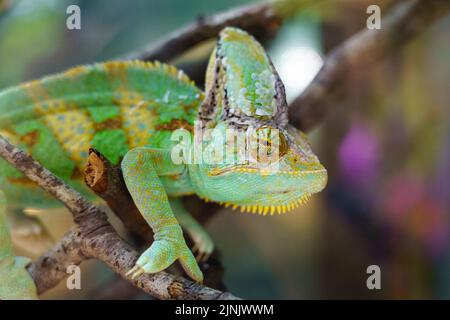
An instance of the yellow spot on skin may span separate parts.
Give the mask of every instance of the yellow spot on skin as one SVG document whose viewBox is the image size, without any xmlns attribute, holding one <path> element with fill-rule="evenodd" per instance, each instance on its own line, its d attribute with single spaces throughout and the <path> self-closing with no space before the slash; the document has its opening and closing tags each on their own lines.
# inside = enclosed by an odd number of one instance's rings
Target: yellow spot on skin
<svg viewBox="0 0 450 320">
<path fill-rule="evenodd" d="M 50 99 L 47 92 L 39 80 L 33 80 L 20 86 L 28 95 L 34 103 L 34 108 L 38 114 L 44 114 L 46 110 L 50 107 L 49 103 L 45 103 L 45 101 Z"/>
<path fill-rule="evenodd" d="M 1 136 L 8 140 L 11 144 L 18 145 L 19 145 L 20 141 L 18 137 L 12 133 L 8 131 L 4 130 L 0 130 L 0 136 Z"/>
<path fill-rule="evenodd" d="M 147 103 L 143 101 L 143 97 L 139 97 L 135 100 L 128 100 L 126 96 L 122 93 L 123 99 L 119 100 L 120 110 L 122 119 L 123 127 L 128 137 L 130 147 L 133 148 L 147 144 L 151 136 L 150 129 L 154 128 L 155 116 L 149 108 Z"/>
<path fill-rule="evenodd" d="M 21 85 L 21 89 L 25 90 L 34 102 L 38 102 L 49 98 L 45 88 L 43 88 L 40 81 L 38 80 L 33 80 L 29 82 Z"/>
<path fill-rule="evenodd" d="M 93 132 L 93 125 L 91 119 L 77 108 L 76 104 L 72 103 L 67 103 L 61 100 L 51 98 L 45 88 L 39 80 L 34 80 L 22 86 L 34 103 L 34 109 L 37 114 L 43 116 L 42 118 L 45 124 L 52 132 L 61 145 L 80 170 L 84 169 L 86 158 L 81 156 L 81 152 L 89 150 Z M 80 68 L 74 73 L 81 72 Z"/>
<path fill-rule="evenodd" d="M 67 76 L 69 78 L 73 78 L 87 72 L 88 71 L 88 67 L 84 66 L 79 66 L 74 68 L 73 68 L 63 73 L 63 76 Z"/>
<path fill-rule="evenodd" d="M 91 146 L 90 142 L 93 140 L 94 124 L 88 115 L 79 111 L 67 111 L 59 114 L 48 114 L 43 117 L 43 119 L 46 125 L 53 133 L 69 156 L 76 164 L 79 170 L 84 170 L 85 163 L 86 161 L 86 157 L 82 156 L 82 151 L 87 152 Z M 64 116 L 64 121 L 61 121 L 60 116 Z M 68 109 L 75 109 L 74 105 Z"/>
<path fill-rule="evenodd" d="M 127 135 L 130 148 L 134 148 L 138 146 L 146 145 L 151 135 L 148 130 L 154 127 L 155 116 L 149 108 L 148 102 L 145 101 L 143 95 L 130 91 L 127 87 L 127 72 L 129 68 L 133 66 L 147 68 L 155 68 L 155 64 L 143 62 L 129 62 L 117 61 L 115 62 L 109 62 L 104 64 L 104 67 L 112 82 L 120 81 L 118 85 L 115 89 L 115 102 L 119 107 L 121 115 L 123 128 Z"/>
<path fill-rule="evenodd" d="M 158 61 L 152 62 L 148 62 L 137 60 L 131 61 L 113 61 L 107 62 L 103 64 L 105 69 L 111 74 L 119 72 L 126 72 L 129 68 L 136 67 L 134 68 L 153 69 L 159 69 L 183 82 L 190 84 L 194 84 L 194 82 L 183 72 L 172 65 L 165 64 Z"/>
</svg>

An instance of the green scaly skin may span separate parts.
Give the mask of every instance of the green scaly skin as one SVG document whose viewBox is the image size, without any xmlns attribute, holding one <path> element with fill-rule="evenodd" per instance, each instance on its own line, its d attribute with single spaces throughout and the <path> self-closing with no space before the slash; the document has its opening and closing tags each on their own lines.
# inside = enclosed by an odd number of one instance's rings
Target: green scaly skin
<svg viewBox="0 0 450 320">
<path fill-rule="evenodd" d="M 0 299 L 37 299 L 37 293 L 32 278 L 25 268 L 28 262 L 28 259 L 21 257 L 15 257 L 11 247 L 11 242 L 6 220 L 6 200 L 2 191 L 0 189 Z"/>
<path fill-rule="evenodd" d="M 89 147 L 94 147 L 115 164 L 121 164 L 126 185 L 137 207 L 154 232 L 154 242 L 140 257 L 129 273 L 134 277 L 163 270 L 178 259 L 189 276 L 196 281 L 202 281 L 203 276 L 192 253 L 186 245 L 179 222 L 193 239 L 200 259 L 207 257 L 213 250 L 212 240 L 204 230 L 181 205 L 179 197 L 190 194 L 247 211 L 264 215 L 285 212 L 304 202 L 311 194 L 321 191 L 326 185 L 327 173 L 311 150 L 302 133 L 288 125 L 284 87 L 269 58 L 260 44 L 246 32 L 233 28 L 226 28 L 221 32 L 207 70 L 205 95 L 180 71 L 171 66 L 158 63 L 130 62 L 111 62 L 78 67 L 61 74 L 13 87 L 0 93 L 0 135 L 26 150 L 43 165 L 90 198 L 95 197 L 84 185 L 81 178 Z M 251 126 L 266 133 L 277 128 L 283 145 L 278 163 L 279 171 L 273 174 L 267 174 L 267 168 L 256 164 L 211 164 L 199 163 L 175 164 L 171 159 L 171 151 L 177 143 L 170 138 L 173 131 L 182 127 L 191 132 L 195 129 L 215 129 L 217 133 L 230 129 L 245 130 Z M 26 207 L 43 208 L 57 205 L 57 202 L 27 180 L 19 171 L 0 159 L 0 188 L 4 190 L 8 201 L 8 210 Z M 0 298 L 19 297 L 32 298 L 33 284 L 20 263 L 12 264 L 13 258 L 5 222 L 1 220 L 0 229 L 2 266 L 7 264 L 16 277 L 23 277 L 24 286 L 5 285 L 9 272 L 0 270 Z M 214 134 L 209 140 L 202 141 L 203 146 L 209 150 L 220 150 L 225 143 Z M 236 150 L 226 150 L 235 155 Z"/>
</svg>

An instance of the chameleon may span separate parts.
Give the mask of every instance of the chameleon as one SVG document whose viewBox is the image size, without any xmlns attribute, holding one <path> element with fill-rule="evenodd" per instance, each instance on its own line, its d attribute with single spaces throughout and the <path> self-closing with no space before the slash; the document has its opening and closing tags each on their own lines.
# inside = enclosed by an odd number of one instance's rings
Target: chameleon
<svg viewBox="0 0 450 320">
<path fill-rule="evenodd" d="M 0 93 L 0 135 L 12 143 L 24 149 L 44 166 L 73 187 L 91 198 L 95 197 L 84 184 L 82 174 L 90 148 L 95 148 L 113 163 L 121 166 L 126 186 L 136 206 L 154 233 L 154 240 L 128 272 L 131 277 L 159 272 L 178 260 L 189 277 L 198 282 L 204 279 L 198 263 L 212 252 L 214 245 L 209 235 L 181 204 L 181 197 L 189 194 L 246 212 L 268 216 L 288 212 L 305 202 L 311 195 L 324 189 L 327 182 L 327 171 L 313 152 L 304 134 L 288 123 L 288 107 L 283 83 L 264 48 L 253 36 L 238 28 L 226 27 L 220 32 L 206 70 L 205 91 L 201 90 L 180 70 L 171 65 L 155 62 L 133 61 L 113 61 L 79 66 L 62 73 L 49 76 L 6 89 Z M 9 229 L 6 225 L 6 212 L 23 208 L 48 208 L 59 204 L 11 165 L 0 159 L 0 230 L 0 299 L 37 298 L 33 281 L 26 271 L 24 258 L 15 256 L 11 248 Z M 276 161 L 277 170 L 269 174 L 265 163 L 253 162 L 232 163 L 226 162 L 194 162 L 176 163 L 173 159 L 172 149 L 180 143 L 172 137 L 174 131 L 195 132 L 208 129 L 219 132 L 230 129 L 245 133 L 250 127 L 257 131 L 276 133 L 278 157 Z M 200 144 L 209 150 L 223 150 L 224 141 L 219 134 L 211 134 L 208 140 L 202 140 Z M 194 250 L 189 249 L 183 236 L 182 227 L 193 240 Z M 224 151 L 234 156 L 238 149 L 228 148 Z M 260 142 L 270 146 L 272 137 Z M 193 144 L 186 148 L 192 152 Z"/>
</svg>

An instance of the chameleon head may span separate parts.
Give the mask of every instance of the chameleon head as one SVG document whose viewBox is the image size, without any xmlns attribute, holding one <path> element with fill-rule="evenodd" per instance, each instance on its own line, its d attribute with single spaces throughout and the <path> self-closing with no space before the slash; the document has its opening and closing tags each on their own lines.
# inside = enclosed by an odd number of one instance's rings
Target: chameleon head
<svg viewBox="0 0 450 320">
<path fill-rule="evenodd" d="M 211 57 L 206 78 L 206 97 L 200 109 L 200 120 L 197 124 L 195 137 L 197 144 L 202 146 L 203 161 L 190 166 L 189 170 L 192 182 L 197 194 L 206 199 L 239 208 L 243 211 L 264 214 L 284 213 L 305 202 L 311 195 L 320 191 L 325 187 L 327 180 L 327 172 L 313 153 L 303 134 L 287 123 L 287 106 L 284 87 L 272 63 L 262 47 L 253 37 L 241 30 L 234 28 L 225 28 L 220 34 L 218 43 Z"/>
<path fill-rule="evenodd" d="M 258 145 L 262 143 L 278 149 L 278 154 L 274 157 L 270 157 L 273 153 L 261 160 L 257 153 L 256 157 L 245 155 L 239 160 L 239 150 L 252 148 L 251 142 L 246 141 L 243 148 L 238 144 L 238 148 L 229 147 L 228 141 L 224 143 L 223 139 L 217 138 L 218 134 L 213 134 L 213 138 L 207 143 L 206 150 L 208 156 L 212 151 L 218 153 L 222 152 L 223 162 L 206 161 L 200 164 L 190 165 L 190 172 L 191 180 L 198 195 L 205 199 L 235 208 L 239 208 L 244 212 L 264 214 L 284 213 L 293 209 L 306 202 L 312 194 L 319 192 L 327 185 L 327 171 L 312 152 L 303 134 L 289 125 L 285 130 L 278 130 L 274 128 L 264 127 L 255 130 L 271 131 L 277 132 L 270 137 L 258 139 Z M 257 146 L 257 151 L 262 150 Z"/>
</svg>

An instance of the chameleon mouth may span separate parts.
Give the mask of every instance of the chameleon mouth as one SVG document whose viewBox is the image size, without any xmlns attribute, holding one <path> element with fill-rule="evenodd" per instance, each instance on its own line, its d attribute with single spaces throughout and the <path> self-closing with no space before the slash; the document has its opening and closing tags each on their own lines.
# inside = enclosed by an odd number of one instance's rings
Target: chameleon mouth
<svg viewBox="0 0 450 320">
<path fill-rule="evenodd" d="M 218 203 L 226 208 L 229 207 L 234 210 L 238 209 L 242 212 L 250 213 L 265 216 L 269 215 L 273 216 L 276 213 L 280 215 L 284 214 L 297 208 L 300 206 L 305 205 L 310 198 L 312 194 L 307 194 L 297 199 L 295 199 L 288 203 L 283 205 L 274 205 L 270 206 L 258 205 L 239 205 L 228 202 L 217 202 Z M 206 198 L 201 198 L 206 202 L 216 202 L 211 200 Z"/>
</svg>

